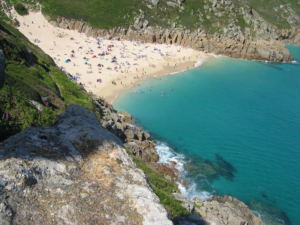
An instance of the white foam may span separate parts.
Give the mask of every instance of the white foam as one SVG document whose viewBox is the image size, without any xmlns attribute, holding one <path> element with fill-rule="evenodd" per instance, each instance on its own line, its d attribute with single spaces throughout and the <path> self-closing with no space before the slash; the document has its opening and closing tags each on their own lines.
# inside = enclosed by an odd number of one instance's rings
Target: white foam
<svg viewBox="0 0 300 225">
<path fill-rule="evenodd" d="M 184 169 L 184 164 L 186 163 L 186 159 L 184 155 L 177 153 L 165 143 L 160 141 L 156 141 L 156 147 L 157 153 L 161 159 L 157 162 L 160 163 L 170 163 L 171 161 L 176 162 L 175 167 L 179 172 L 183 177 L 187 173 Z M 206 191 L 201 191 L 197 190 L 197 185 L 194 181 L 190 181 L 189 184 L 188 188 L 187 188 L 182 184 L 178 182 L 177 184 L 179 189 L 181 193 L 191 200 L 198 196 L 206 200 L 214 196 L 210 193 Z"/>
<path fill-rule="evenodd" d="M 187 190 L 181 183 L 178 183 L 178 187 L 181 193 L 182 194 L 191 200 L 192 200 L 196 197 L 200 197 L 205 200 L 206 200 L 212 197 L 213 195 L 210 193 L 206 191 L 199 191 L 197 190 L 197 186 L 195 182 L 193 182 L 188 186 Z"/>
<path fill-rule="evenodd" d="M 202 65 L 206 60 L 205 59 L 201 59 L 199 60 L 195 63 L 194 67 L 198 67 Z"/>
<path fill-rule="evenodd" d="M 264 218 L 263 217 L 259 212 L 252 210 L 253 213 L 260 219 Z"/>
<path fill-rule="evenodd" d="M 294 60 L 295 61 L 290 62 L 294 64 L 299 64 L 299 62 L 298 62 Z"/>
<path fill-rule="evenodd" d="M 208 53 L 206 54 L 216 57 L 214 58 L 226 57 L 228 57 L 223 55 L 218 54 L 220 55 L 217 55 L 213 53 Z"/>
</svg>

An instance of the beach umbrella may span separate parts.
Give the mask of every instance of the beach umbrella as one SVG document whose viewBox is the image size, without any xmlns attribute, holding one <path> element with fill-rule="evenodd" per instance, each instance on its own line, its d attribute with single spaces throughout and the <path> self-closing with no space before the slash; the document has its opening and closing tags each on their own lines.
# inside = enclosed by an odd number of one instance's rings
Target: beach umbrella
<svg viewBox="0 0 300 225">
<path fill-rule="evenodd" d="M 87 64 L 87 62 L 83 63 L 86 64 Z"/>
</svg>

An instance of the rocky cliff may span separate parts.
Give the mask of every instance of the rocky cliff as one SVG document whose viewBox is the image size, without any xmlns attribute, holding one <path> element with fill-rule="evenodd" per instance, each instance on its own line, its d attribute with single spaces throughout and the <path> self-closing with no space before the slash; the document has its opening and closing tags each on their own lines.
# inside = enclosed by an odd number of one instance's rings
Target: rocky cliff
<svg viewBox="0 0 300 225">
<path fill-rule="evenodd" d="M 275 25 L 268 22 L 261 17 L 259 13 L 249 6 L 230 1 L 218 0 L 204 1 L 205 5 L 196 12 L 192 11 L 190 17 L 199 17 L 191 29 L 179 23 L 182 16 L 178 16 L 185 11 L 185 1 L 167 1 L 167 7 L 161 6 L 160 1 L 153 1 L 146 4 L 149 9 L 140 10 L 136 12 L 131 26 L 128 28 L 117 27 L 109 29 L 96 29 L 88 25 L 87 22 L 57 17 L 54 20 L 47 16 L 51 24 L 66 29 L 72 29 L 90 36 L 119 39 L 131 39 L 154 43 L 152 42 L 189 46 L 195 49 L 213 53 L 226 55 L 231 57 L 238 58 L 275 61 L 280 62 L 285 61 L 289 62 L 293 59 L 283 43 L 300 44 L 300 37 L 298 24 L 299 18 L 290 5 L 282 5 L 278 8 L 274 8 L 279 17 L 284 17 L 285 13 L 290 13 L 288 20 L 289 29 L 280 29 Z M 153 21 L 154 17 L 148 14 L 163 14 L 168 12 L 168 8 L 176 8 L 179 14 L 172 19 L 168 15 L 160 20 L 167 22 L 167 26 L 152 25 L 149 21 Z M 205 27 L 204 23 L 211 24 Z M 222 22 L 223 17 L 226 22 Z"/>
<path fill-rule="evenodd" d="M 233 225 L 247 224 L 248 225 L 263 225 L 264 223 L 256 216 L 254 214 L 245 204 L 237 199 L 230 196 L 225 195 L 224 197 L 214 196 L 213 198 L 206 201 L 199 197 L 196 197 L 193 201 L 197 205 L 194 210 L 201 215 L 206 221 L 212 224 L 224 225 L 228 224 Z"/>
<path fill-rule="evenodd" d="M 276 40 L 265 40 L 261 38 L 254 40 L 245 37 L 242 32 L 238 30 L 234 30 L 236 26 L 222 34 L 218 33 L 211 35 L 205 31 L 200 29 L 193 31 L 186 30 L 179 28 L 172 28 L 168 29 L 159 27 L 146 27 L 138 30 L 130 28 L 129 29 L 123 28 L 117 28 L 108 30 L 94 29 L 88 26 L 87 23 L 81 21 L 69 20 L 62 18 L 58 18 L 57 21 L 50 21 L 51 24 L 65 29 L 74 29 L 81 33 L 84 33 L 89 36 L 94 36 L 117 39 L 138 40 L 151 43 L 160 43 L 173 44 L 191 47 L 198 50 L 217 54 L 221 54 L 232 57 L 238 58 L 275 61 L 280 62 L 285 61 L 290 62 L 292 58 L 289 52 L 282 43 Z"/>
<path fill-rule="evenodd" d="M 146 162 L 157 162 L 159 159 L 159 157 L 155 150 L 154 141 L 150 139 L 150 134 L 145 132 L 137 126 L 133 125 L 132 121 L 133 119 L 131 115 L 123 111 L 118 112 L 109 104 L 104 100 L 100 98 L 94 97 L 94 103 L 100 112 L 103 116 L 101 122 L 102 126 L 114 134 L 121 139 L 127 149 L 132 152 L 132 154 L 136 156 Z"/>
<path fill-rule="evenodd" d="M 94 114 L 78 105 L 72 105 L 67 108 L 66 112 L 58 116 L 56 122 L 51 126 L 42 128 L 32 127 L 0 143 L 0 224 L 116 224 L 172 224 L 167 215 L 166 211 L 149 185 L 143 171 L 139 170 L 124 149 L 121 140 L 100 125 Z"/>
</svg>

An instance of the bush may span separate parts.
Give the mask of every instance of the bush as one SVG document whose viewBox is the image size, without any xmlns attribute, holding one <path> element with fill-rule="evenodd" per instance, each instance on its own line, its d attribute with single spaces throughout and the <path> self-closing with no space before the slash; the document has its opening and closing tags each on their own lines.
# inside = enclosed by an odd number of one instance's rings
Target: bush
<svg viewBox="0 0 300 225">
<path fill-rule="evenodd" d="M 19 3 L 17 3 L 14 7 L 18 14 L 22 16 L 27 15 L 28 15 L 28 11 L 23 4 Z"/>
<path fill-rule="evenodd" d="M 25 97 L 18 91 L 14 88 L 10 87 L 6 85 L 1 89 L 0 94 L 0 142 L 15 134 L 31 126 L 42 126 L 49 125 L 53 123 L 55 119 L 55 114 L 52 108 L 48 107 L 44 108 L 42 113 L 40 113 L 35 109 L 31 105 L 26 97 Z"/>
</svg>

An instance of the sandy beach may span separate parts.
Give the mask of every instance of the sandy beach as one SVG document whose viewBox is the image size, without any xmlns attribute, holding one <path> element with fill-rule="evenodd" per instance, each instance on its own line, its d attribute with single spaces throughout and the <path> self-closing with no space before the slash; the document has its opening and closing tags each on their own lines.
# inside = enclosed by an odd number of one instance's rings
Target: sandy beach
<svg viewBox="0 0 300 225">
<path fill-rule="evenodd" d="M 73 76 L 73 80 L 83 85 L 87 91 L 104 98 L 109 102 L 112 103 L 120 92 L 138 85 L 140 79 L 156 78 L 160 76 L 192 68 L 201 64 L 201 61 L 209 57 L 206 53 L 198 51 L 182 46 L 144 43 L 135 41 L 121 40 L 106 40 L 102 38 L 90 37 L 76 31 L 58 28 L 51 25 L 44 17 L 41 12 L 34 13 L 32 12 L 26 16 L 21 16 L 14 12 L 13 14 L 20 24 L 19 31 L 23 33 L 31 42 L 36 44 L 45 52 L 50 55 L 59 67 Z"/>
</svg>

